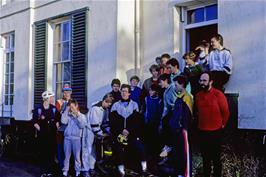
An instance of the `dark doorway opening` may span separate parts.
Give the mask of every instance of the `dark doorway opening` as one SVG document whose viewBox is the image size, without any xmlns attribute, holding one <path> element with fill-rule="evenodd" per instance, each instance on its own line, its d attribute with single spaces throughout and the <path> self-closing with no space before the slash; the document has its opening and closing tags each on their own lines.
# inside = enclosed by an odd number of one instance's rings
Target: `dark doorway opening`
<svg viewBox="0 0 266 177">
<path fill-rule="evenodd" d="M 202 40 L 206 40 L 206 41 L 210 42 L 210 40 L 213 35 L 218 33 L 218 28 L 217 24 L 213 24 L 215 25 L 211 25 L 200 27 L 189 29 L 186 30 L 186 52 L 194 50 L 199 44 Z"/>
</svg>

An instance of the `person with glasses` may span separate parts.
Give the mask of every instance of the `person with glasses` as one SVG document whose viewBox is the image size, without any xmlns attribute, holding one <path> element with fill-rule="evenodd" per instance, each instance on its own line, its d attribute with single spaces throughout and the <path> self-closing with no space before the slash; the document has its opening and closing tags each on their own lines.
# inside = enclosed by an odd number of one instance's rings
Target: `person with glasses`
<svg viewBox="0 0 266 177">
<path fill-rule="evenodd" d="M 144 146 L 142 141 L 143 137 L 143 132 L 144 122 L 139 112 L 138 104 L 130 99 L 131 89 L 130 85 L 124 84 L 121 87 L 121 93 L 122 99 L 114 104 L 111 109 L 110 117 L 110 121 L 111 131 L 114 143 L 114 153 L 117 160 L 116 162 L 118 166 L 118 170 L 121 176 L 126 176 L 125 169 L 126 157 L 131 156 L 129 157 L 136 160 L 140 158 L 142 172 L 144 175 L 148 173 L 147 168 L 147 163 L 145 157 Z M 134 154 L 139 157 L 135 159 L 135 157 L 131 155 Z"/>
</svg>

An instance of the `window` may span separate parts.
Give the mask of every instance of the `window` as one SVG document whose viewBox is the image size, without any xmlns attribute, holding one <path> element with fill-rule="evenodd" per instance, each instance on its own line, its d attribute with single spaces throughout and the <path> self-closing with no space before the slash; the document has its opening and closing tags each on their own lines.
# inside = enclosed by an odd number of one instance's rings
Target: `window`
<svg viewBox="0 0 266 177">
<path fill-rule="evenodd" d="M 202 4 L 196 7 L 186 7 L 185 14 L 185 22 L 183 27 L 184 31 L 183 32 L 184 36 L 183 39 L 183 43 L 185 44 L 183 49 L 184 53 L 195 49 L 203 39 L 209 41 L 212 36 L 218 32 L 218 25 L 217 27 L 218 22 L 217 18 L 218 18 L 217 12 L 218 12 L 217 4 L 210 4 L 203 6 L 202 7 Z"/>
<path fill-rule="evenodd" d="M 80 107 L 87 107 L 87 90 L 86 80 L 87 72 L 86 68 L 87 58 L 87 45 L 86 41 L 87 15 L 88 7 L 82 9 L 39 21 L 34 23 L 35 30 L 34 55 L 34 107 L 42 103 L 41 95 L 43 91 L 52 88 L 56 94 L 56 98 L 61 98 L 62 94 L 62 85 L 66 83 L 70 84 L 73 90 L 72 95 L 79 103 Z"/>
<path fill-rule="evenodd" d="M 54 51 L 53 55 L 55 76 L 56 98 L 60 98 L 62 94 L 62 86 L 67 83 L 71 85 L 71 60 L 72 62 L 71 53 L 71 22 L 70 20 L 55 24 L 54 29 Z"/>
<path fill-rule="evenodd" d="M 11 33 L 3 36 L 5 42 L 4 43 L 4 105 L 13 105 L 14 93 L 14 53 L 15 41 L 15 37 L 14 33 Z"/>
<path fill-rule="evenodd" d="M 213 20 L 217 19 L 217 4 L 213 5 L 211 5 L 203 7 L 190 10 L 188 10 L 187 15 L 187 24 L 190 24 L 202 22 L 206 21 Z"/>
</svg>

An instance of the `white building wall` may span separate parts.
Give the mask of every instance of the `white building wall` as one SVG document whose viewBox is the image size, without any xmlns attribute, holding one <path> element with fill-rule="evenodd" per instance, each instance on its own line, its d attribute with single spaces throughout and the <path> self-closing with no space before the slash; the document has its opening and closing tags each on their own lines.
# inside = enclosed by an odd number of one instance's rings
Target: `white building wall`
<svg viewBox="0 0 266 177">
<path fill-rule="evenodd" d="M 266 129 L 266 118 L 265 120 L 266 111 L 266 59 L 265 51 L 266 33 L 265 27 L 266 22 L 265 15 L 266 1 L 248 1 L 238 0 L 234 1 L 224 0 L 218 0 L 218 29 L 224 38 L 224 45 L 232 51 L 233 59 L 233 74 L 227 86 L 226 92 L 239 93 L 239 118 L 238 123 L 239 128 L 262 129 Z"/>
<path fill-rule="evenodd" d="M 30 89 L 29 85 L 31 85 L 30 75 L 31 69 L 32 71 L 31 64 L 31 43 L 30 39 L 32 30 L 30 21 L 31 17 L 30 11 L 22 11 L 21 13 L 8 16 L 1 18 L 4 15 L 10 14 L 7 12 L 15 12 L 14 8 L 22 9 L 27 7 L 27 3 L 20 3 L 18 4 L 14 3 L 14 7 L 9 4 L 0 9 L 1 13 L 0 22 L 0 34 L 3 34 L 15 31 L 15 51 L 14 56 L 15 54 L 14 65 L 14 95 L 13 112 L 13 116 L 18 120 L 22 120 L 29 119 L 31 112 L 32 107 L 31 100 L 32 93 Z M 0 58 L 3 61 L 3 54 Z"/>
<path fill-rule="evenodd" d="M 141 64 L 142 72 L 141 77 L 143 80 L 151 76 L 149 71 L 149 67 L 153 64 L 155 64 L 155 58 L 160 55 L 164 53 L 168 53 L 173 56 L 174 52 L 174 26 L 176 23 L 174 20 L 174 13 L 173 6 L 169 6 L 169 0 L 162 0 L 160 1 L 142 1 L 141 18 L 142 16 L 141 23 L 141 35 L 142 57 Z"/>
</svg>

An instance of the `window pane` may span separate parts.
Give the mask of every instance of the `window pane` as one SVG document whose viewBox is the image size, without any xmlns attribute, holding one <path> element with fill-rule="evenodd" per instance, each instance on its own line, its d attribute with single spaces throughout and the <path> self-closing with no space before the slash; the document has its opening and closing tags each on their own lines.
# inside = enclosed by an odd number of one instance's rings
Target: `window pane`
<svg viewBox="0 0 266 177">
<path fill-rule="evenodd" d="M 54 60 L 54 62 L 60 62 L 61 60 L 61 44 L 55 44 Z"/>
<path fill-rule="evenodd" d="M 66 62 L 68 63 L 64 63 L 64 79 L 62 80 L 66 81 L 70 81 L 71 79 L 71 67 L 70 62 Z"/>
<path fill-rule="evenodd" d="M 212 20 L 217 19 L 217 5 L 213 5 L 209 6 L 206 6 L 206 20 L 209 21 L 207 20 Z"/>
<path fill-rule="evenodd" d="M 10 37 L 8 35 L 5 39 L 6 44 L 5 42 L 5 48 L 8 49 L 9 49 L 10 43 Z"/>
<path fill-rule="evenodd" d="M 62 61 L 69 60 L 69 42 L 65 42 L 63 43 L 62 54 Z"/>
<path fill-rule="evenodd" d="M 62 97 L 62 85 L 63 84 L 59 83 L 57 84 L 56 85 L 56 99 L 58 99 Z"/>
<path fill-rule="evenodd" d="M 63 24 L 62 39 L 63 37 L 62 41 L 68 41 L 69 40 L 70 32 L 70 23 L 68 22 Z"/>
<path fill-rule="evenodd" d="M 8 94 L 9 92 L 9 86 L 7 85 L 5 85 L 5 94 Z"/>
<path fill-rule="evenodd" d="M 11 52 L 11 62 L 14 62 L 14 52 Z"/>
<path fill-rule="evenodd" d="M 62 68 L 61 64 L 57 64 L 56 75 L 56 82 L 61 82 L 62 78 Z"/>
<path fill-rule="evenodd" d="M 10 83 L 14 83 L 14 73 L 10 73 Z"/>
<path fill-rule="evenodd" d="M 5 97 L 5 105 L 8 105 L 8 99 L 9 99 L 7 94 Z"/>
<path fill-rule="evenodd" d="M 13 105 L 13 95 L 11 95 L 9 96 L 10 100 L 10 105 Z"/>
<path fill-rule="evenodd" d="M 9 84 L 9 74 L 5 74 L 5 84 Z"/>
<path fill-rule="evenodd" d="M 11 67 L 10 65 L 10 72 L 14 72 L 14 63 L 10 63 Z"/>
<path fill-rule="evenodd" d="M 14 84 L 10 84 L 10 93 L 8 94 L 13 94 L 14 92 Z"/>
<path fill-rule="evenodd" d="M 196 9 L 188 11 L 188 24 L 196 23 L 201 22 L 205 21 L 204 20 L 204 8 L 199 8 L 197 9 Z"/>
<path fill-rule="evenodd" d="M 10 43 L 11 41 L 11 46 L 9 47 L 14 48 L 15 46 L 15 36 L 16 35 L 12 34 L 11 34 L 10 38 L 11 36 L 11 40 Z"/>
<path fill-rule="evenodd" d="M 55 27 L 54 41 L 54 43 L 59 43 L 61 40 L 61 25 L 59 24 L 58 23 Z"/>
<path fill-rule="evenodd" d="M 9 61 L 10 57 L 10 53 L 6 53 L 6 63 L 9 63 L 10 59 Z"/>
<path fill-rule="evenodd" d="M 5 73 L 9 73 L 9 65 L 8 62 L 5 66 Z"/>
</svg>

